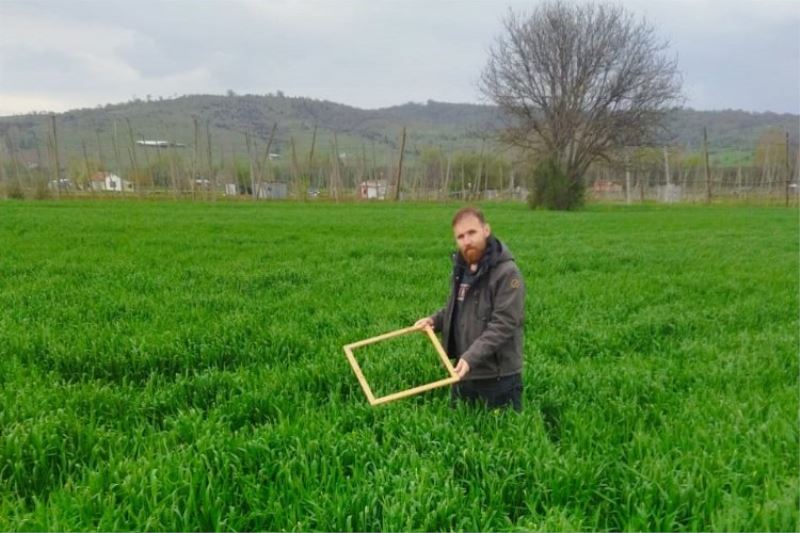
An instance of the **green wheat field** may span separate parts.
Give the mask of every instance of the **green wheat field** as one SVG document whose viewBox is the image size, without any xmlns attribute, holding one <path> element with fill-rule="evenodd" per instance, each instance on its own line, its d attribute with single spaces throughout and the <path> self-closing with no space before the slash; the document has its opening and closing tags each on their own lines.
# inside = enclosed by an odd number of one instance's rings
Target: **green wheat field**
<svg viewBox="0 0 800 533">
<path fill-rule="evenodd" d="M 407 326 L 441 306 L 446 300 L 453 242 L 449 222 L 457 204 L 196 203 L 127 201 L 0 202 L 0 530 L 321 530 L 328 531 L 467 530 L 797 531 L 799 502 L 798 369 L 798 210 L 779 207 L 705 206 L 592 206 L 578 213 L 533 212 L 520 204 L 484 204 L 493 232 L 513 250 L 527 283 L 523 413 L 449 407 L 447 388 L 375 408 L 369 406 L 341 348 L 345 344 Z M 433 349 L 421 332 L 356 351 L 376 392 L 383 394 L 446 377 Z"/>
</svg>

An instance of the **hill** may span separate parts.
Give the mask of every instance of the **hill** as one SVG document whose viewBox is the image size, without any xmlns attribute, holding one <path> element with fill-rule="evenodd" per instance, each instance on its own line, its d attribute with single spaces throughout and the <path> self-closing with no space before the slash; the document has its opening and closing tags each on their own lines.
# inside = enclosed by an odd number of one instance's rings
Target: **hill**
<svg viewBox="0 0 800 533">
<path fill-rule="evenodd" d="M 56 115 L 60 155 L 65 159 L 81 158 L 84 143 L 90 156 L 110 161 L 114 157 L 126 158 L 132 140 L 159 139 L 192 147 L 194 143 L 194 117 L 198 122 L 198 145 L 206 158 L 207 138 L 211 138 L 212 158 L 218 162 L 247 152 L 245 132 L 252 134 L 252 150 L 261 154 L 275 124 L 276 132 L 270 151 L 289 159 L 292 138 L 299 157 L 306 157 L 316 125 L 316 153 L 333 153 L 335 143 L 339 153 L 365 158 L 380 164 L 396 159 L 399 146 L 401 128 L 407 127 L 406 155 L 413 159 L 427 146 L 439 147 L 446 152 L 479 150 L 483 141 L 489 141 L 491 151 L 490 132 L 503 122 L 496 106 L 437 102 L 411 103 L 374 110 L 366 110 L 328 101 L 282 95 L 238 95 L 230 93 L 226 95 L 197 95 L 147 101 L 140 100 L 90 109 L 77 109 Z M 796 143 L 799 117 L 791 114 L 755 113 L 737 110 L 707 111 L 676 109 L 671 115 L 665 143 L 695 150 L 701 146 L 704 126 L 708 128 L 711 152 L 717 156 L 732 151 L 752 154 L 760 135 L 770 127 L 790 132 Z M 50 121 L 45 113 L 0 117 L 0 132 L 7 147 L 16 146 L 28 162 L 47 156 Z M 115 130 L 118 147 L 114 148 Z"/>
</svg>

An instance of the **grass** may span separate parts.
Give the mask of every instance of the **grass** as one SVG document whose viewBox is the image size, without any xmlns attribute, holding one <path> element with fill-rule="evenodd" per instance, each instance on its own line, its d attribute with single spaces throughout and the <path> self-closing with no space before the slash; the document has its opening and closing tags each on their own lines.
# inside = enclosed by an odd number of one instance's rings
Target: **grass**
<svg viewBox="0 0 800 533">
<path fill-rule="evenodd" d="M 576 214 L 530 211 L 520 204 L 485 204 L 495 234 L 510 245 L 527 280 L 524 413 L 449 409 L 447 388 L 377 408 L 369 407 L 341 349 L 344 344 L 406 326 L 440 306 L 446 299 L 452 241 L 448 226 L 455 205 L 333 205 L 141 202 L 133 201 L 0 202 L 0 530 L 661 530 L 798 530 L 798 211 L 750 206 L 598 206 Z M 391 391 L 445 375 L 431 347 L 419 336 L 362 352 L 371 381 Z M 419 349 L 419 358 L 405 364 L 406 352 Z"/>
</svg>

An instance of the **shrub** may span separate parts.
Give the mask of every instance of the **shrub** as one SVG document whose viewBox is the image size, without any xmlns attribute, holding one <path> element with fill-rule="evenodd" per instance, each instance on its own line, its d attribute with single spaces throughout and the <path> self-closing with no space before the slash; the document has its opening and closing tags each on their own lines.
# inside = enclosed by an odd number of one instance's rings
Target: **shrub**
<svg viewBox="0 0 800 533">
<path fill-rule="evenodd" d="M 562 167 L 552 159 L 548 159 L 535 166 L 532 175 L 532 189 L 528 199 L 530 207 L 535 209 L 541 207 L 554 210 L 573 210 L 582 207 L 584 203 L 584 186 L 581 179 L 567 176 Z"/>
</svg>

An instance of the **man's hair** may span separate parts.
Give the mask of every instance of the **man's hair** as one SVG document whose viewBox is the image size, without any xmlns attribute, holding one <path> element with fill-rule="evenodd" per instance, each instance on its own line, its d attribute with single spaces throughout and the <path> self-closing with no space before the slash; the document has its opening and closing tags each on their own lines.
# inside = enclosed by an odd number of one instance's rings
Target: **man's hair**
<svg viewBox="0 0 800 533">
<path fill-rule="evenodd" d="M 486 224 L 485 218 L 481 210 L 476 207 L 472 206 L 467 206 L 458 210 L 453 217 L 451 227 L 453 227 L 460 221 L 465 218 L 469 216 L 473 216 L 477 218 L 483 226 Z"/>
</svg>

